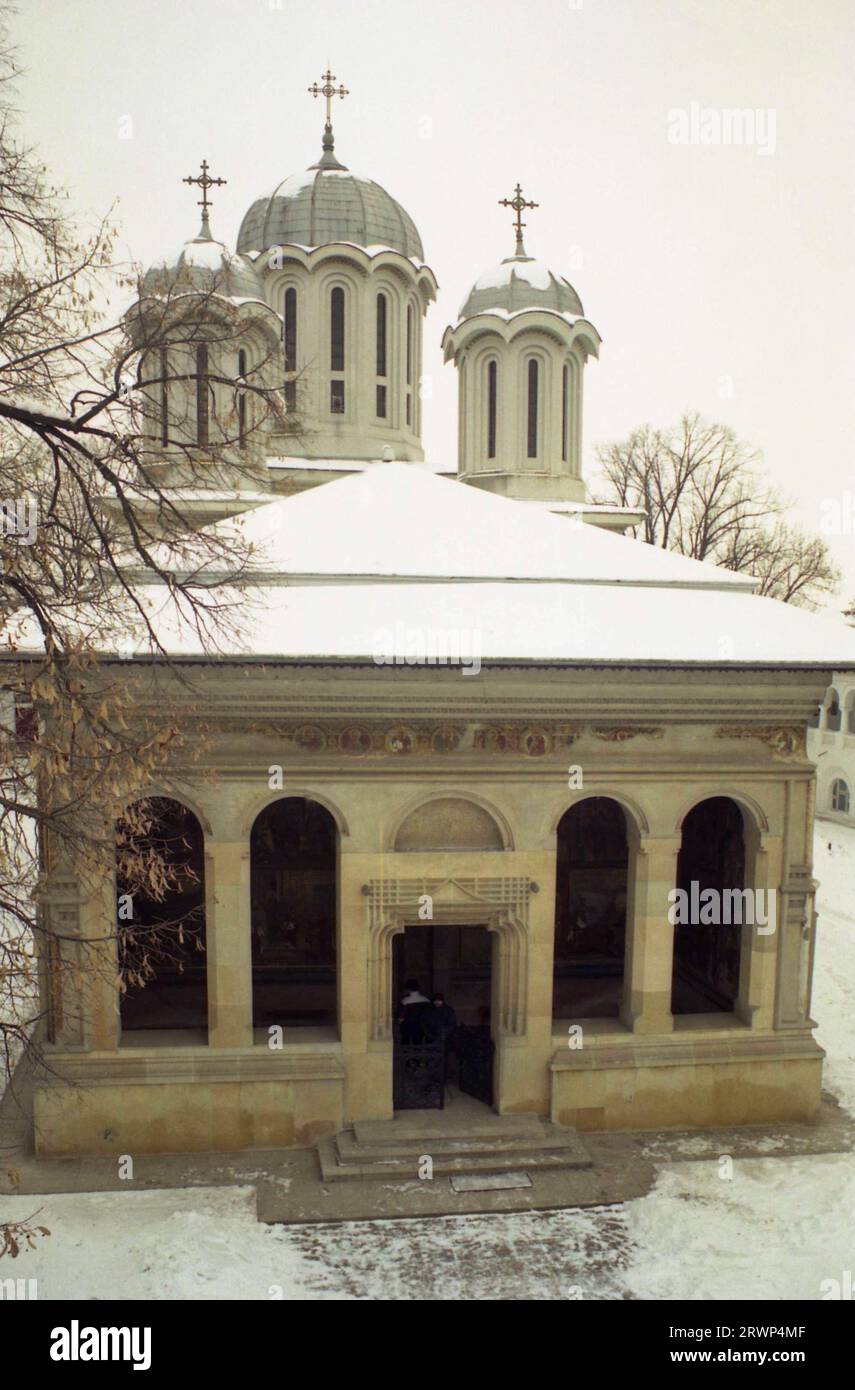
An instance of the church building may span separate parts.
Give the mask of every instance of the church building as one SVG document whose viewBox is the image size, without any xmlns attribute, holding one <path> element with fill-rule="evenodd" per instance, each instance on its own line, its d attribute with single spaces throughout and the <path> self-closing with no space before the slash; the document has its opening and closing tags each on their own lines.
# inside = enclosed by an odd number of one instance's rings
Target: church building
<svg viewBox="0 0 855 1390">
<path fill-rule="evenodd" d="M 253 542 L 254 567 L 232 576 L 211 565 L 201 579 L 246 595 L 235 640 L 213 653 L 171 614 L 156 575 L 139 573 L 140 594 L 160 609 L 167 664 L 142 646 L 122 653 L 128 677 L 153 708 L 166 694 L 181 713 L 182 732 L 205 747 L 154 787 L 165 832 L 191 867 L 167 902 L 135 902 L 139 921 L 173 909 L 194 916 L 202 948 L 160 970 L 142 989 L 116 986 L 115 961 L 62 999 L 48 975 L 52 1072 L 38 1081 L 34 1136 L 42 1154 L 171 1152 L 307 1145 L 362 1120 L 388 1119 L 403 1109 L 454 1103 L 456 1093 L 501 1115 L 534 1115 L 580 1131 L 813 1121 L 819 1112 L 823 1054 L 812 1033 L 811 978 L 817 929 L 811 857 L 816 773 L 806 749 L 806 729 L 835 672 L 855 671 L 855 637 L 843 624 L 755 595 L 752 578 L 657 549 L 625 535 L 640 513 L 591 503 L 581 474 L 584 373 L 601 337 L 575 288 L 526 249 L 534 244 L 520 185 L 503 200 L 513 225 L 492 269 L 472 266 L 473 285 L 441 343 L 459 400 L 458 458 L 426 461 L 420 381 L 425 314 L 438 290 L 411 215 L 373 180 L 351 172 L 335 151 L 332 102 L 345 93 L 330 72 L 314 90 L 326 100 L 327 118 L 319 158 L 248 204 L 233 251 L 212 234 L 207 192 L 215 182 L 203 164 L 202 230 L 173 257 L 149 268 L 137 308 L 140 323 L 175 285 L 239 331 L 239 349 L 221 348 L 215 334 L 186 347 L 148 403 L 162 477 L 193 515 L 195 526 Z M 458 1016 L 460 1042 L 449 1103 L 429 1055 L 399 1031 L 400 1000 L 408 982 L 443 995 Z M 201 485 L 197 462 L 213 447 L 224 414 L 224 378 L 240 387 L 254 372 L 281 396 L 282 412 L 244 440 L 243 414 L 233 464 L 227 449 Z M 53 883 L 47 903 L 74 953 L 74 935 L 114 937 L 121 884 L 112 858 L 104 864 L 103 892 L 84 897 L 73 882 Z"/>
</svg>

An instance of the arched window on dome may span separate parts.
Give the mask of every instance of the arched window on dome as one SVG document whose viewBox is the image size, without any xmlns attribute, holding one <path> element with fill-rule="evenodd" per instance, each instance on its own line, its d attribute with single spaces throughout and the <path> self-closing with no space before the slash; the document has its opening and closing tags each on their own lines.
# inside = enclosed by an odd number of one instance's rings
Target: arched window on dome
<svg viewBox="0 0 855 1390">
<path fill-rule="evenodd" d="M 166 348 L 160 348 L 160 409 L 161 445 L 165 447 L 169 442 L 169 365 L 168 352 Z"/>
<path fill-rule="evenodd" d="M 414 353 L 414 319 L 413 308 L 411 304 L 407 306 L 406 321 L 406 394 L 405 417 L 407 426 L 412 426 L 413 413 L 412 406 L 412 396 Z"/>
<path fill-rule="evenodd" d="M 530 358 L 527 365 L 527 457 L 533 459 L 538 457 L 539 401 L 540 386 L 539 379 L 539 362 L 534 358 Z"/>
<path fill-rule="evenodd" d="M 209 366 L 208 349 L 205 344 L 198 344 L 196 348 L 196 441 L 198 446 L 206 446 L 209 442 L 209 419 L 210 413 L 209 390 Z"/>
<path fill-rule="evenodd" d="M 826 702 L 826 710 L 825 727 L 827 731 L 839 732 L 841 728 L 841 710 L 838 692 L 833 687 L 829 690 Z"/>
<path fill-rule="evenodd" d="M 297 370 L 297 348 L 298 314 L 297 292 L 295 288 L 291 287 L 285 290 L 283 320 L 284 366 L 286 375 L 285 390 L 285 402 L 287 411 L 293 411 L 296 406 L 296 380 L 294 375 Z"/>
<path fill-rule="evenodd" d="M 247 444 L 247 395 L 245 389 L 238 389 L 238 441 L 240 449 L 245 449 Z M 238 375 L 241 386 L 245 383 L 247 368 L 247 356 L 245 350 L 241 349 L 238 354 Z"/>
<path fill-rule="evenodd" d="M 487 364 L 487 455 L 488 459 L 496 458 L 497 438 L 497 389 L 498 367 L 496 359 L 492 357 Z"/>
<path fill-rule="evenodd" d="M 848 815 L 850 810 L 850 794 L 848 785 L 844 779 L 835 779 L 831 788 L 831 810 L 840 814 Z"/>
<path fill-rule="evenodd" d="M 568 459 L 568 438 L 570 373 L 569 366 L 565 363 L 562 373 L 562 422 L 561 433 L 562 461 L 566 463 Z"/>
<path fill-rule="evenodd" d="M 385 293 L 380 292 L 377 296 L 376 307 L 376 375 L 378 379 L 376 389 L 376 415 L 385 420 L 387 413 L 388 327 L 388 301 Z"/>
<path fill-rule="evenodd" d="M 343 287 L 335 286 L 330 294 L 330 368 L 332 373 L 344 373 L 345 367 L 345 293 Z M 333 376 L 330 385 L 330 409 L 332 414 L 345 414 L 345 382 L 343 376 Z"/>
</svg>

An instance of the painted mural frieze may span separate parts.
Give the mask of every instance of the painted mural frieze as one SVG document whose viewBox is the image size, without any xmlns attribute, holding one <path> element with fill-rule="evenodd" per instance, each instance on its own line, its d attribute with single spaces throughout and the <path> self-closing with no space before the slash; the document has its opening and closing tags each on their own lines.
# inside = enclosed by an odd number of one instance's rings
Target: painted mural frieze
<svg viewBox="0 0 855 1390">
<path fill-rule="evenodd" d="M 715 737 L 723 739 L 752 739 L 764 743 L 774 754 L 787 757 L 804 754 L 806 747 L 806 729 L 799 726 L 722 726 L 715 731 Z"/>
<path fill-rule="evenodd" d="M 599 739 L 609 742 L 624 742 L 640 736 L 658 739 L 663 738 L 664 732 L 662 728 L 643 726 L 624 726 L 622 727 L 596 727 L 592 729 L 593 734 Z"/>
</svg>

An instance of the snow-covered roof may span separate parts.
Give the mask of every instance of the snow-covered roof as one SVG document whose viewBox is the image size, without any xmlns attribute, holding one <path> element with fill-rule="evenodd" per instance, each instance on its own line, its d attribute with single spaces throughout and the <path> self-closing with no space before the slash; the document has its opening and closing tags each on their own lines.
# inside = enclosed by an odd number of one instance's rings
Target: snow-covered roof
<svg viewBox="0 0 855 1390">
<path fill-rule="evenodd" d="M 573 286 L 562 276 L 556 274 L 543 262 L 519 252 L 515 256 L 507 258 L 478 277 L 459 311 L 458 319 L 466 319 L 485 312 L 496 312 L 511 317 L 520 312 L 533 308 L 549 309 L 573 320 L 584 315 L 582 304 Z"/>
<path fill-rule="evenodd" d="M 362 471 L 258 508 L 251 513 L 218 523 L 214 529 L 219 536 L 237 534 L 254 545 L 257 573 L 273 581 L 397 579 L 406 582 L 492 581 L 585 583 L 750 590 L 754 583 L 750 578 L 591 527 L 572 528 L 561 518 L 437 475 L 414 463 L 374 463 Z"/>
<path fill-rule="evenodd" d="M 224 655 L 252 660 L 345 660 L 416 666 L 433 653 L 445 654 L 450 664 L 495 663 L 706 666 L 855 667 L 855 632 L 841 622 L 738 591 L 664 587 L 634 591 L 614 585 L 542 583 L 534 585 L 459 582 L 442 584 L 363 583 L 340 586 L 327 584 L 261 587 L 242 603 L 239 636 Z M 204 657 L 198 633 L 187 624 L 179 630 L 173 608 L 162 587 L 140 590 L 152 607 L 163 644 L 178 657 Z M 219 588 L 217 603 L 242 602 L 240 593 Z"/>
</svg>

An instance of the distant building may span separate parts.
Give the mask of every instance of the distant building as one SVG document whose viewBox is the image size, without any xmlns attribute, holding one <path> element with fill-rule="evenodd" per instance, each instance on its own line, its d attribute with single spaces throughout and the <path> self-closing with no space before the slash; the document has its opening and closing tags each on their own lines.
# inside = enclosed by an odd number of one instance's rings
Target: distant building
<svg viewBox="0 0 855 1390">
<path fill-rule="evenodd" d="M 848 671 L 837 673 L 822 702 L 810 722 L 808 736 L 808 754 L 816 762 L 817 772 L 816 812 L 819 817 L 855 826 L 855 675 Z"/>
</svg>

